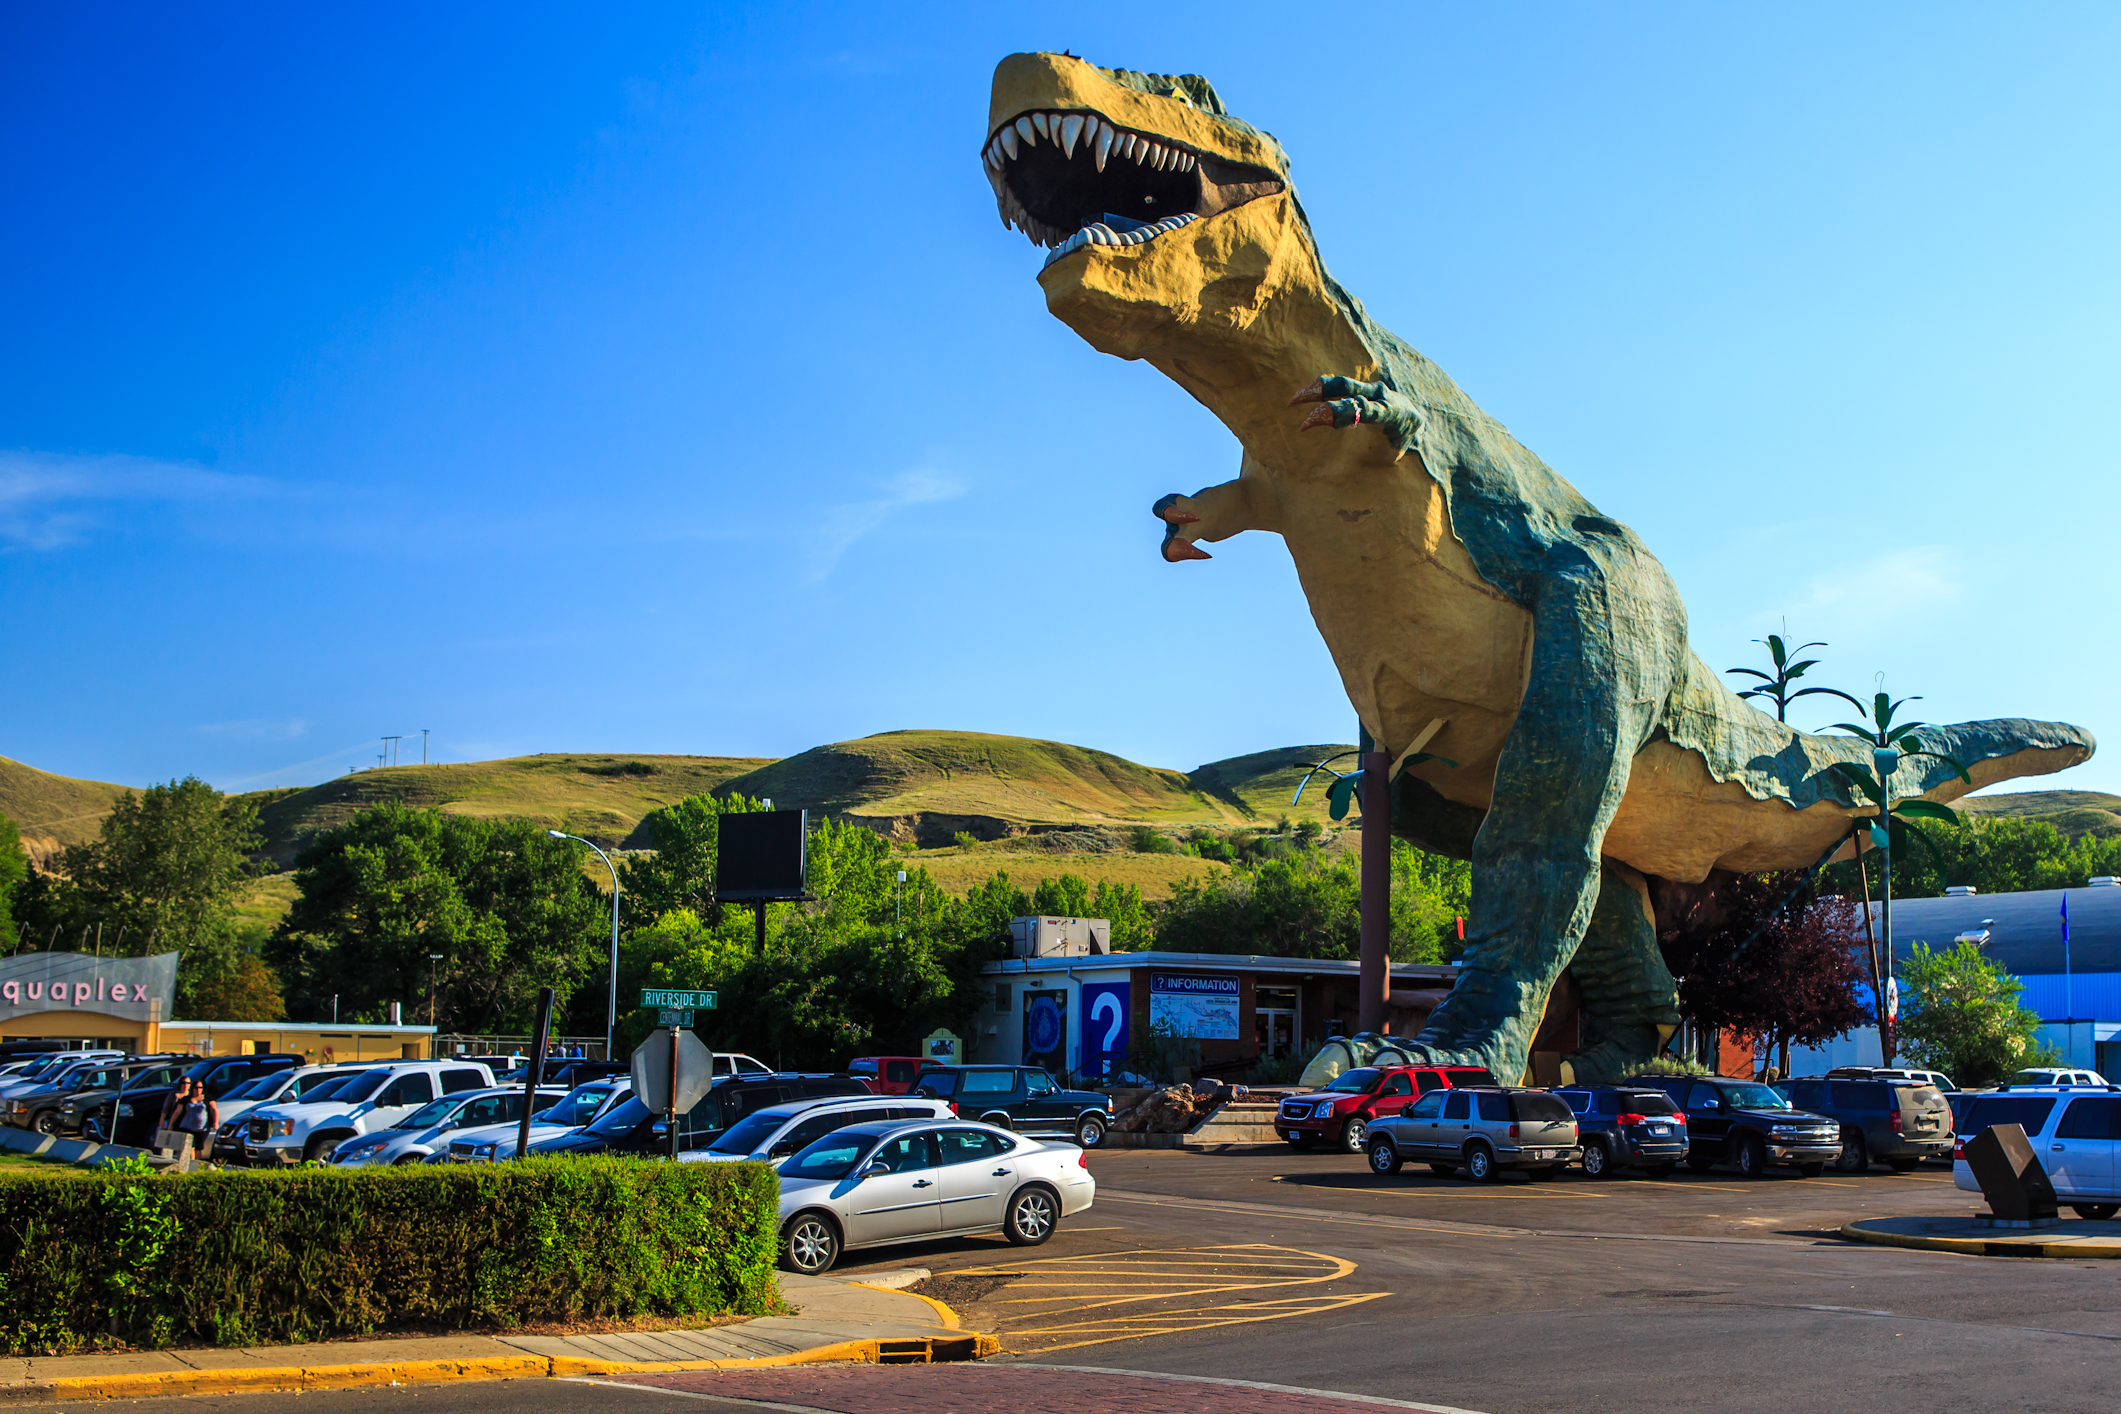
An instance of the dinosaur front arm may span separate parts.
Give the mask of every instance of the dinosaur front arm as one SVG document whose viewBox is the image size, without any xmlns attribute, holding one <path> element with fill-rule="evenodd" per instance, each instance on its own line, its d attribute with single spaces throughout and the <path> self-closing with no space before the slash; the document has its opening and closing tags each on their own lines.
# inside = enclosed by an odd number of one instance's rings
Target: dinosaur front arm
<svg viewBox="0 0 2121 1414">
<path fill-rule="evenodd" d="M 1167 561 L 1213 558 L 1194 543 L 1201 540 L 1217 542 L 1247 530 L 1278 530 L 1278 517 L 1273 515 L 1272 497 L 1259 477 L 1241 474 L 1237 479 L 1202 489 L 1188 496 L 1177 493 L 1167 494 L 1156 502 L 1151 512 L 1167 524 L 1161 552 Z"/>
</svg>

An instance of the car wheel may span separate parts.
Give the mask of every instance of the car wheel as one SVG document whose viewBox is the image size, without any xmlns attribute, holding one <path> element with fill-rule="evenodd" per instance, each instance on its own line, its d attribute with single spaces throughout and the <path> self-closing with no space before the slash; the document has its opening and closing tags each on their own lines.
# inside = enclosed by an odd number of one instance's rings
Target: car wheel
<svg viewBox="0 0 2121 1414">
<path fill-rule="evenodd" d="M 1052 1236 L 1059 1218 L 1059 1202 L 1050 1189 L 1036 1185 L 1028 1185 L 1016 1194 L 1009 1204 L 1003 1230 L 1009 1241 L 1019 1246 L 1033 1246 L 1042 1244 Z"/>
<path fill-rule="evenodd" d="M 1100 1145 L 1106 1131 L 1106 1126 L 1103 1120 L 1095 1116 L 1084 1116 L 1078 1123 L 1075 1134 L 1076 1142 L 1084 1149 L 1095 1148 Z"/>
<path fill-rule="evenodd" d="M 2082 1219 L 2101 1221 L 2114 1217 L 2117 1211 L 2121 1211 L 2121 1206 L 2113 1203 L 2070 1204 L 2075 1213 Z"/>
<path fill-rule="evenodd" d="M 1845 1139 L 1841 1153 L 1833 1163 L 1837 1171 L 1846 1174 L 1863 1173 L 1869 1169 L 1871 1160 L 1864 1137 L 1858 1132 Z"/>
<path fill-rule="evenodd" d="M 56 1111 L 46 1110 L 36 1113 L 32 1118 L 31 1127 L 36 1133 L 44 1135 L 56 1135 L 58 1131 L 58 1117 Z"/>
<path fill-rule="evenodd" d="M 1467 1148 L 1464 1166 L 1469 1176 L 1474 1182 L 1489 1183 L 1496 1181 L 1500 1175 L 1493 1153 L 1485 1144 L 1475 1143 Z"/>
<path fill-rule="evenodd" d="M 304 1160 L 308 1162 L 328 1161 L 332 1151 L 341 1139 L 326 1136 L 309 1140 L 304 1149 Z"/>
<path fill-rule="evenodd" d="M 1758 1137 L 1749 1135 L 1743 1137 L 1737 1144 L 1734 1158 L 1741 1178 L 1756 1180 L 1765 1177 L 1767 1161 L 1764 1145 Z"/>
<path fill-rule="evenodd" d="M 1605 1180 L 1614 1177 L 1617 1166 L 1611 1153 L 1604 1143 L 1595 1141 L 1584 1145 L 1581 1161 L 1583 1171 L 1587 1177 L 1596 1180 Z"/>
<path fill-rule="evenodd" d="M 1341 1133 L 1341 1147 L 1348 1153 L 1363 1153 L 1367 1136 L 1367 1121 L 1359 1116 L 1348 1120 Z"/>
<path fill-rule="evenodd" d="M 1000 1129 L 1013 1132 L 1014 1127 L 1010 1116 L 1005 1113 L 998 1112 L 981 1116 L 979 1122 Z"/>
<path fill-rule="evenodd" d="M 421 1164 L 427 1160 L 430 1156 L 417 1153 L 411 1153 L 402 1156 L 393 1161 L 393 1166 L 404 1166 Z"/>
<path fill-rule="evenodd" d="M 840 1232 L 830 1218 L 820 1213 L 809 1212 L 797 1214 L 783 1229 L 780 1265 L 786 1270 L 803 1275 L 817 1275 L 829 1270 L 836 1262 L 840 1249 Z"/>
<path fill-rule="evenodd" d="M 1798 1165 L 1798 1171 L 1801 1177 L 1808 1178 L 1818 1178 L 1824 1171 L 1826 1165 L 1822 1162 L 1813 1162 Z"/>
<path fill-rule="evenodd" d="M 1392 1141 L 1388 1138 L 1380 1137 L 1370 1143 L 1368 1150 L 1368 1159 L 1371 1170 L 1380 1175 L 1398 1173 L 1404 1162 Z"/>
</svg>

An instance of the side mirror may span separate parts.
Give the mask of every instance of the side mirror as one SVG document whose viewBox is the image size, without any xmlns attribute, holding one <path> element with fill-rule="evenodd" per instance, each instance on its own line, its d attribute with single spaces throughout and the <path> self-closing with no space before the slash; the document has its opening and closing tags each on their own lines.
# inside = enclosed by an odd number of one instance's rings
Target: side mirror
<svg viewBox="0 0 2121 1414">
<path fill-rule="evenodd" d="M 667 1137 L 668 1131 L 667 1123 L 662 1120 L 655 1120 L 651 1126 L 651 1133 L 659 1137 Z"/>
<path fill-rule="evenodd" d="M 861 1177 L 865 1179 L 882 1175 L 887 1175 L 893 1171 L 889 1163 L 882 1160 L 876 1160 L 866 1166 L 862 1173 Z"/>
<path fill-rule="evenodd" d="M 768 1154 L 769 1159 L 777 1159 L 790 1156 L 798 1152 L 798 1146 L 792 1142 L 783 1142 L 772 1147 Z"/>
</svg>

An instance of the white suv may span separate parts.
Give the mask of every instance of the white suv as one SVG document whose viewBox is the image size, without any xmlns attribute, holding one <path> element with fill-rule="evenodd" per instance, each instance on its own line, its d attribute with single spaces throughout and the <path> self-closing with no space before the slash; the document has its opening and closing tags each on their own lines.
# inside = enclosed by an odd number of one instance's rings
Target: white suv
<svg viewBox="0 0 2121 1414">
<path fill-rule="evenodd" d="M 2013 1090 L 2025 1087 L 2108 1087 L 2109 1082 L 2097 1072 L 2085 1070 L 2039 1068 L 2018 1071 L 2000 1088 Z"/>
<path fill-rule="evenodd" d="M 354 1136 L 387 1128 L 442 1095 L 494 1087 L 493 1077 L 485 1064 L 454 1061 L 402 1061 L 377 1063 L 332 1089 L 327 1097 L 317 1101 L 262 1105 L 248 1114 L 243 1153 L 252 1164 L 325 1159 L 337 1145 Z"/>
<path fill-rule="evenodd" d="M 910 1096 L 873 1096 L 865 1098 L 834 1098 L 793 1101 L 760 1109 L 731 1125 L 706 1148 L 681 1153 L 679 1162 L 726 1162 L 746 1159 L 773 1162 L 792 1156 L 827 1134 L 853 1125 L 887 1121 L 950 1120 L 957 1118 L 947 1101 Z"/>
<path fill-rule="evenodd" d="M 2037 1088 L 2016 1087 L 1969 1096 L 1961 1101 L 1956 1115 L 1953 1172 L 1956 1187 L 1979 1193 L 1980 1187 L 1964 1157 L 1964 1145 L 1992 1126 L 2008 1124 L 2020 1125 L 2060 1200 L 2085 1218 L 2103 1220 L 2121 1212 L 2121 1175 L 2116 1172 L 2117 1155 L 2121 1155 L 2121 1090 L 2066 1085 Z"/>
</svg>

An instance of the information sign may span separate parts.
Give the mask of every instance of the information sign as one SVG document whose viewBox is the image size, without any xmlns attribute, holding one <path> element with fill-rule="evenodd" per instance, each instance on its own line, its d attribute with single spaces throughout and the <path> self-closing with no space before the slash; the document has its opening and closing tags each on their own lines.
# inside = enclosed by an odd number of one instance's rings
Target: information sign
<svg viewBox="0 0 2121 1414">
<path fill-rule="evenodd" d="M 717 993 L 713 991 L 643 988 L 640 992 L 640 1007 L 645 1008 L 679 1008 L 712 1010 L 717 1008 Z"/>
</svg>

